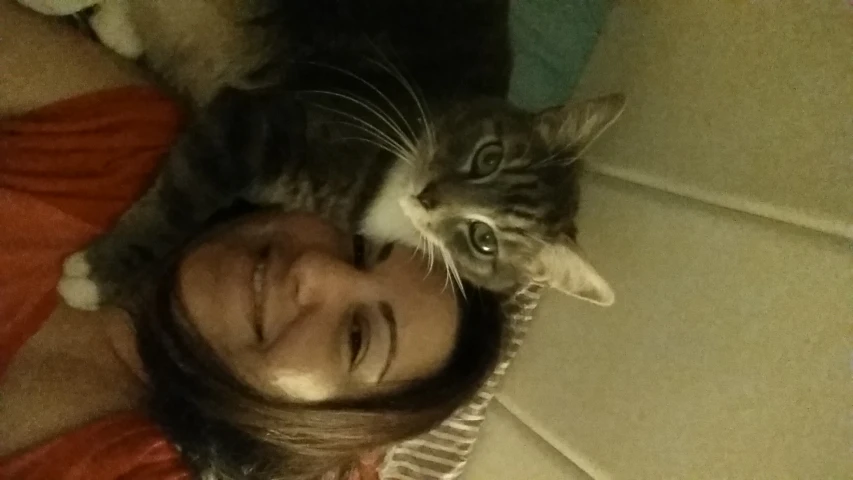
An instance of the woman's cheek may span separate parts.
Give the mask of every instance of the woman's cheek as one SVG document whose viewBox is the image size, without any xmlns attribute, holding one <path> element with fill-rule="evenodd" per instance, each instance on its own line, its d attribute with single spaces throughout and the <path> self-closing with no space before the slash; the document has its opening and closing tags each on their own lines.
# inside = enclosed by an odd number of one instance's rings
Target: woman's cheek
<svg viewBox="0 0 853 480">
<path fill-rule="evenodd" d="M 273 394 L 279 393 L 298 401 L 312 402 L 332 399 L 338 394 L 343 383 L 343 368 L 335 363 L 340 361 L 340 354 L 334 354 L 328 342 L 320 342 L 316 331 L 310 328 L 302 328 L 287 332 L 287 337 L 265 353 L 261 368 L 264 372 L 260 375 L 266 379 L 267 386 L 274 390 Z"/>
</svg>

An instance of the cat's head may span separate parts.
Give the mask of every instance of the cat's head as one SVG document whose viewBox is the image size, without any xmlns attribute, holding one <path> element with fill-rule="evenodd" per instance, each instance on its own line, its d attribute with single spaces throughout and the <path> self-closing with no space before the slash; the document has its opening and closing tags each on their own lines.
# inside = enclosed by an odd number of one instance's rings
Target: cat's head
<svg viewBox="0 0 853 480">
<path fill-rule="evenodd" d="M 587 260 L 576 242 L 575 218 L 578 207 L 578 157 L 622 112 L 626 98 L 621 95 L 610 95 L 580 103 L 563 105 L 532 113 L 515 108 L 503 101 L 481 100 L 459 105 L 438 120 L 420 142 L 410 192 L 400 201 L 405 213 L 424 237 L 450 257 L 462 276 L 488 288 L 504 290 L 526 280 L 531 280 L 600 305 L 610 305 L 614 299 L 613 291 Z"/>
</svg>

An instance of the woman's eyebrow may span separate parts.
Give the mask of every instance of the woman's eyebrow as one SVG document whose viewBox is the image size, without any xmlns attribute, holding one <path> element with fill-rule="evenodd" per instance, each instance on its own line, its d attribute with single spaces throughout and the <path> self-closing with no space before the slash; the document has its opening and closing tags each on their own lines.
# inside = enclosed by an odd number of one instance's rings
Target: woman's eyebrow
<svg viewBox="0 0 853 480">
<path fill-rule="evenodd" d="M 388 325 L 390 337 L 389 342 L 389 352 L 386 358 L 386 361 L 377 379 L 377 383 L 381 382 L 388 371 L 397 353 L 397 324 L 393 310 L 388 302 L 380 302 L 379 307 L 381 315 Z"/>
</svg>

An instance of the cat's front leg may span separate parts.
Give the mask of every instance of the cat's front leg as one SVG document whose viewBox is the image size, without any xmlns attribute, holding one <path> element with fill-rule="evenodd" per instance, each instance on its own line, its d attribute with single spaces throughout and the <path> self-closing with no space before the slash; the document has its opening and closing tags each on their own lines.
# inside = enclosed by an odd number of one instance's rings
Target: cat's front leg
<svg viewBox="0 0 853 480">
<path fill-rule="evenodd" d="M 129 8 L 126 0 L 103 0 L 89 20 L 90 26 L 102 43 L 117 53 L 127 58 L 135 59 L 141 56 L 144 50 L 142 41 L 138 35 L 129 15 Z"/>
<path fill-rule="evenodd" d="M 111 232 L 97 239 L 84 250 L 76 253 L 67 258 L 63 266 L 63 274 L 57 287 L 59 293 L 68 305 L 81 310 L 96 310 L 106 304 L 121 302 L 152 264 L 165 263 L 168 257 L 195 229 L 202 222 L 195 218 L 180 218 L 176 211 L 189 206 L 170 203 L 164 198 L 164 189 L 161 183 L 167 181 L 162 175 L 159 182 L 124 214 Z"/>
<path fill-rule="evenodd" d="M 89 20 L 89 25 L 103 44 L 122 56 L 133 59 L 140 57 L 143 52 L 142 43 L 130 19 L 126 0 L 16 0 L 19 4 L 45 15 L 60 16 L 71 15 L 91 7 L 97 7 Z"/>
<path fill-rule="evenodd" d="M 215 132 L 208 132 L 208 126 L 196 124 L 181 139 L 169 154 L 154 185 L 122 215 L 111 231 L 92 242 L 86 249 L 70 256 L 63 265 L 63 275 L 58 285 L 58 291 L 68 305 L 78 309 L 95 310 L 106 304 L 123 303 L 146 276 L 152 274 L 154 268 L 166 266 L 189 238 L 197 233 L 213 213 L 233 200 L 239 193 L 241 185 L 224 180 L 228 175 L 229 166 L 237 162 L 228 155 L 226 146 L 220 143 Z"/>
<path fill-rule="evenodd" d="M 66 260 L 58 289 L 59 293 L 70 306 L 80 309 L 93 310 L 110 303 L 123 303 L 138 282 L 152 272 L 152 268 L 171 261 L 170 257 L 202 228 L 214 213 L 231 203 L 254 185 L 279 174 L 284 160 L 292 151 L 292 139 L 299 136 L 300 126 L 298 110 L 291 108 L 292 103 L 261 95 L 227 89 L 211 103 L 190 125 L 169 154 L 154 186 L 120 218 L 113 230 L 95 241 L 85 250 L 74 254 Z"/>
</svg>

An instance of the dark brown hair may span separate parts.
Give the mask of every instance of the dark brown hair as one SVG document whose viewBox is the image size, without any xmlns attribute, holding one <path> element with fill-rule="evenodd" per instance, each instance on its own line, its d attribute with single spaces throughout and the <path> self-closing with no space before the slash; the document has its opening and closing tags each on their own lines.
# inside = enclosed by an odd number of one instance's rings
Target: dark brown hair
<svg viewBox="0 0 853 480">
<path fill-rule="evenodd" d="M 432 377 L 412 382 L 393 392 L 363 399 L 307 404 L 290 403 L 266 398 L 236 378 L 182 316 L 173 297 L 176 267 L 171 267 L 165 281 L 159 281 L 139 290 L 133 311 L 139 351 L 150 381 L 149 413 L 175 444 L 198 477 L 204 479 L 316 479 L 331 472 L 342 478 L 356 463 L 360 455 L 423 433 L 436 426 L 472 397 L 496 365 L 504 331 L 504 318 L 498 296 L 465 284 L 465 296 L 459 295 L 460 321 L 455 345 L 447 365 Z"/>
</svg>

